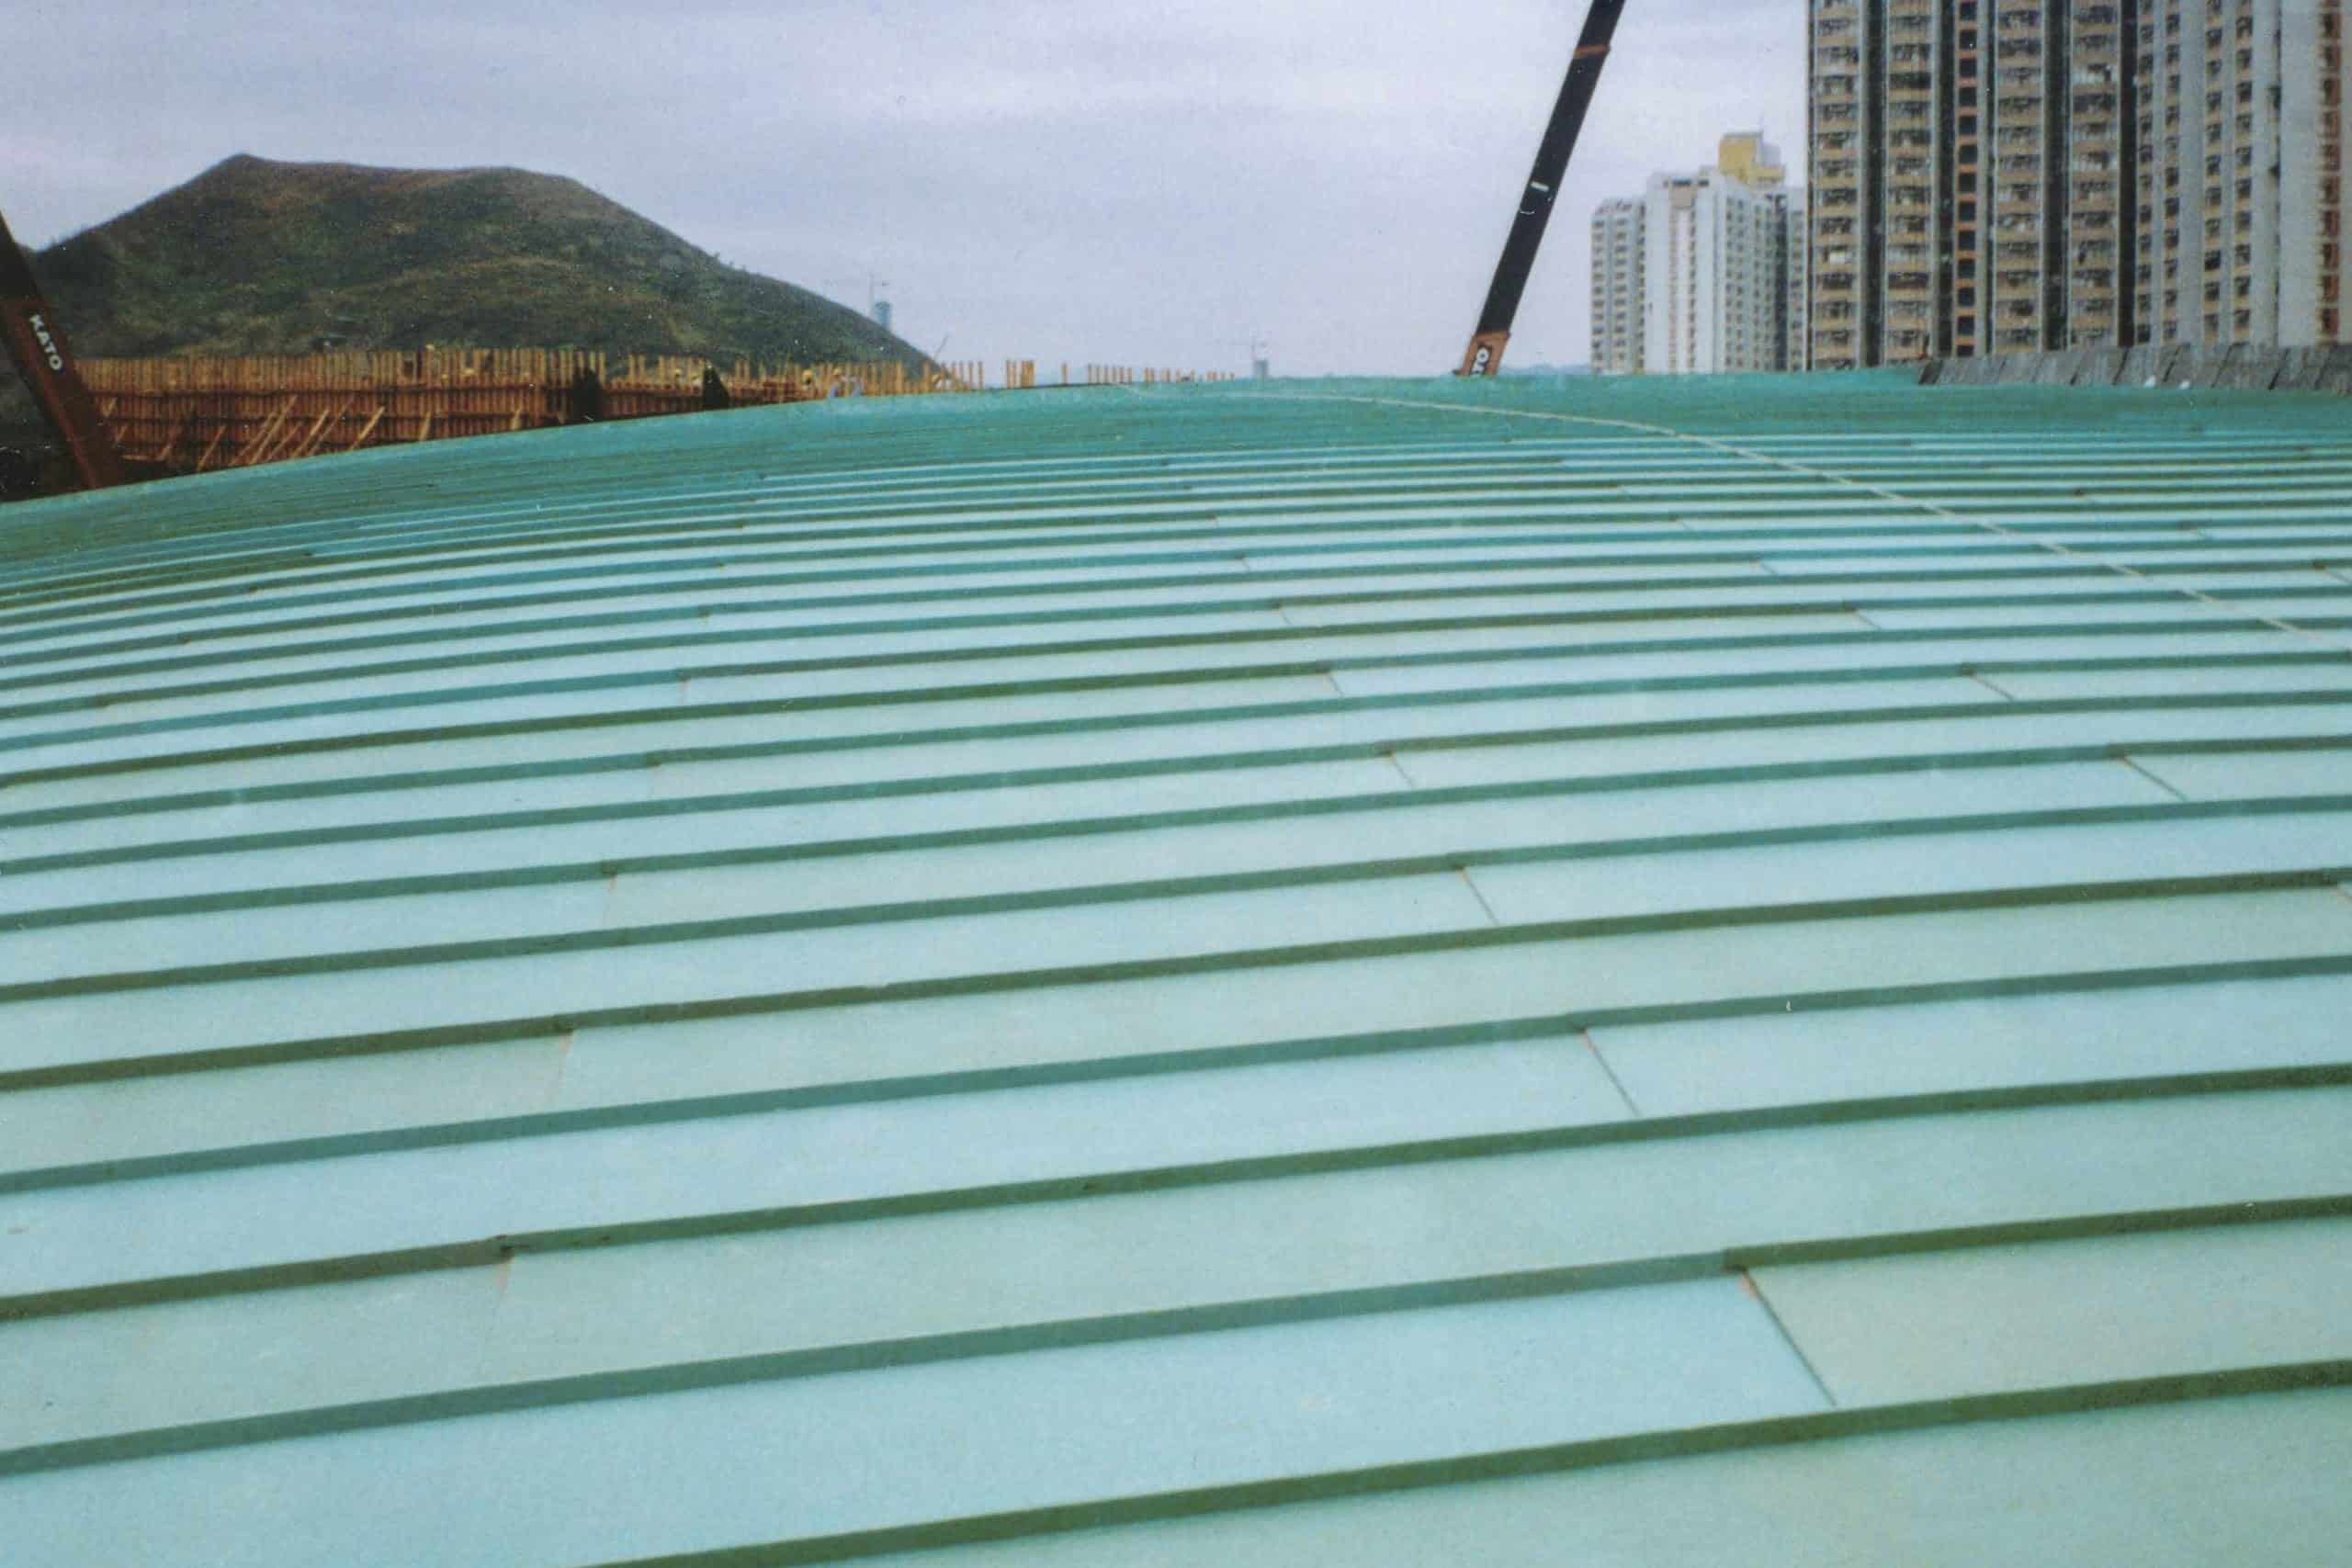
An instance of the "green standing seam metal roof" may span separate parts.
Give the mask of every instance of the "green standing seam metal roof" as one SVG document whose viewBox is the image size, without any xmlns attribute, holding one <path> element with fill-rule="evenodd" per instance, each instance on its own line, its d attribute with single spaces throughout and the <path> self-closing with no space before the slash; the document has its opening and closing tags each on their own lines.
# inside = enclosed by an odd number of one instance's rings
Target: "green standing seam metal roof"
<svg viewBox="0 0 2352 1568">
<path fill-rule="evenodd" d="M 319 1564 L 908 1562 L 1026 1564 L 2315 1562 L 2352 1537 L 2352 406 L 2310 396 L 1912 386 L 1874 376 L 1601 383 L 1281 383 L 796 406 L 366 453 L 0 512 L 0 1561 Z"/>
</svg>

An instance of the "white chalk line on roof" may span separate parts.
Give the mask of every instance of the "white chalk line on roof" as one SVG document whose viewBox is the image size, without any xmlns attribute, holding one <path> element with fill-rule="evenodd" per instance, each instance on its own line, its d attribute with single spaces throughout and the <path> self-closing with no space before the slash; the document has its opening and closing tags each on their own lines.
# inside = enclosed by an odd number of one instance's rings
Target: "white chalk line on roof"
<svg viewBox="0 0 2352 1568">
<path fill-rule="evenodd" d="M 2159 591 L 2169 592 L 2352 656 L 2352 644 L 2185 584 L 2160 581 L 2129 565 L 2050 539 L 2022 534 L 1990 519 L 1957 513 L 1938 503 L 1804 463 L 1694 433 L 1641 422 L 1544 412 L 1473 406 L 1421 400 L 1381 398 L 1329 393 L 1239 393 L 1235 396 L 1270 400 L 1331 401 L 1532 420 L 1627 430 L 1681 441 L 1856 491 L 1985 531 L 2074 561 L 2088 563 Z"/>
</svg>

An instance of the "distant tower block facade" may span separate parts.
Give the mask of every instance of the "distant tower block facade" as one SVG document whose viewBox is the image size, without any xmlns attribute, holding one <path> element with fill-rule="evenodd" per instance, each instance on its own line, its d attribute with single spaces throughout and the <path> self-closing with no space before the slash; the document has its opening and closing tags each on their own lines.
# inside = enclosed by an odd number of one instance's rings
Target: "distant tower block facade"
<svg viewBox="0 0 2352 1568">
<path fill-rule="evenodd" d="M 1778 370 L 1803 366 L 1801 324 L 1804 308 L 1802 238 L 1792 243 L 1790 213 L 1803 211 L 1803 197 L 1784 189 L 1785 172 L 1777 151 L 1758 132 L 1735 132 L 1721 139 L 1716 163 L 1692 174 L 1654 175 L 1643 197 L 1611 200 L 1596 209 L 1591 223 L 1591 355 L 1593 369 L 1600 374 L 1666 374 Z"/>
<path fill-rule="evenodd" d="M 2105 347 L 2130 344 L 2134 336 L 2132 281 L 2136 240 L 2132 222 L 2132 170 L 2138 155 L 2137 129 L 2126 104 L 2136 46 L 2131 20 L 2139 7 L 2123 0 L 2070 4 L 2064 14 L 2065 126 L 2052 179 L 2063 192 L 2064 229 L 2059 254 L 2064 280 L 2062 345 L 2069 347 Z"/>
<path fill-rule="evenodd" d="M 1783 187 L 1786 173 L 1779 150 L 1765 140 L 1762 130 L 1730 132 L 1720 138 L 1715 165 L 1724 174 L 1758 192 Z"/>
<path fill-rule="evenodd" d="M 1792 193 L 1788 199 L 1781 236 L 1782 269 L 1781 281 L 1783 302 L 1783 367 L 1791 371 L 1811 369 L 1808 322 L 1808 276 L 1810 252 L 1806 197 L 1802 193 Z"/>
<path fill-rule="evenodd" d="M 1880 301 L 1871 280 L 1881 248 L 1876 224 L 1878 172 L 1883 163 L 1877 141 L 1883 111 L 1877 93 L 1865 90 L 1865 59 L 1876 60 L 1883 6 L 1860 0 L 1810 0 L 1808 123 L 1810 221 L 1808 323 L 1811 335 L 1808 364 L 1818 369 L 1849 368 L 1878 362 Z"/>
<path fill-rule="evenodd" d="M 1772 345 L 1766 354 L 1773 368 L 1799 370 L 1808 368 L 1808 345 L 1805 333 L 1808 246 L 1805 192 L 1789 189 L 1781 152 L 1759 130 L 1727 133 L 1720 139 L 1715 166 L 1727 176 L 1760 195 L 1772 210 L 1770 243 L 1774 250 L 1762 287 L 1770 295 L 1762 313 L 1771 319 L 1758 329 L 1771 335 Z"/>
<path fill-rule="evenodd" d="M 2310 346 L 2346 339 L 2342 179 L 2351 80 L 2344 38 L 2347 0 L 1808 0 L 1810 214 L 1804 332 L 1815 367 L 1869 366 L 1940 356 L 2162 344 Z"/>
<path fill-rule="evenodd" d="M 1951 35 L 1976 38 L 1980 0 L 1810 0 L 1809 138 L 1812 201 L 1811 298 L 1807 312 L 1815 368 L 1840 368 L 1928 357 L 1942 350 L 1951 330 L 1949 310 L 1939 310 L 1939 283 L 1952 263 L 1958 209 L 1944 207 L 1943 193 L 1954 186 L 1953 140 L 1962 129 L 1955 109 L 1977 102 L 1980 88 L 1957 86 Z M 1966 130 L 1973 136 L 1982 108 L 1972 108 Z M 1965 221 L 1977 223 L 1973 204 Z"/>
<path fill-rule="evenodd" d="M 2345 0 L 2209 0 L 2205 5 L 2142 0 L 2132 77 L 2140 158 L 2134 217 L 2136 341 L 2152 344 L 2314 345 L 2346 341 L 2342 182 L 2346 104 L 2352 84 L 2346 68 Z"/>
<path fill-rule="evenodd" d="M 876 324 L 886 332 L 892 329 L 893 311 L 891 303 L 888 299 L 876 299 L 872 305 L 872 316 Z"/>
<path fill-rule="evenodd" d="M 1958 161 L 1951 181 L 1961 204 L 1951 301 L 1939 301 L 1951 321 L 1951 353 L 1972 354 L 2118 346 L 2131 341 L 2132 243 L 2123 196 L 2136 154 L 2136 137 L 2122 98 L 2130 73 L 2134 0 L 1986 0 L 1992 28 L 1959 23 L 1954 76 Z"/>
<path fill-rule="evenodd" d="M 2077 147 L 2070 159 L 2069 0 L 1810 0 L 1809 141 L 1813 175 L 1810 325 L 1815 367 L 1842 367 L 2064 345 L 2066 244 L 2064 186 L 2071 166 L 2100 160 L 2111 185 L 2115 150 Z M 2113 243 L 2111 188 L 2107 242 Z"/>
<path fill-rule="evenodd" d="M 1634 198 L 1616 198 L 1602 203 L 1592 215 L 1591 231 L 1590 367 L 1595 374 L 1639 374 L 1645 369 L 1643 320 L 1645 244 L 1643 239 L 1645 202 Z"/>
<path fill-rule="evenodd" d="M 1646 194 L 1644 362 L 1652 373 L 1703 373 L 1781 370 L 1786 364 L 1786 193 L 1776 189 L 1758 190 L 1713 165 L 1688 175 L 1654 175 Z"/>
</svg>

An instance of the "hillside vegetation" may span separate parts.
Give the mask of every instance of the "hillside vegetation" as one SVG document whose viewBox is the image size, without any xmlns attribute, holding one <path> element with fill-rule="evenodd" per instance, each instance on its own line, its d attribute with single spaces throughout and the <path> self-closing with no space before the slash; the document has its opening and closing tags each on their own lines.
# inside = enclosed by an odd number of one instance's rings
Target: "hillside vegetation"
<svg viewBox="0 0 2352 1568">
<path fill-rule="evenodd" d="M 571 179 L 510 169 L 419 171 L 273 162 L 241 154 L 120 216 L 35 254 L 33 267 L 83 356 L 304 353 L 322 345 L 352 349 L 412 349 L 426 344 L 550 347 L 780 360 L 921 359 L 916 351 L 859 313 L 789 284 L 735 268 Z"/>
<path fill-rule="evenodd" d="M 276 162 L 239 154 L 130 211 L 32 255 L 34 271 L 81 356 L 300 354 L 321 347 L 411 350 L 425 344 L 569 348 L 808 363 L 842 360 L 922 362 L 919 352 L 859 313 L 792 285 L 733 267 L 571 179 L 510 169 L 422 171 Z M 46 452 L 55 446 L 17 377 L 0 368 L 0 448 Z M 23 483 L 0 474 L 0 500 Z"/>
</svg>

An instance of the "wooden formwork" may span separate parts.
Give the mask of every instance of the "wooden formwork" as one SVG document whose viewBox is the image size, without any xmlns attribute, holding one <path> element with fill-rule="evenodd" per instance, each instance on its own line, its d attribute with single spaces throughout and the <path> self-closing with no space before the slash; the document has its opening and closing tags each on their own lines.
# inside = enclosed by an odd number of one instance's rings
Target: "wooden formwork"
<svg viewBox="0 0 2352 1568">
<path fill-rule="evenodd" d="M 85 360 L 81 369 L 97 407 L 126 457 L 181 473 L 247 466 L 360 448 L 560 425 L 581 418 L 576 388 L 588 377 L 596 383 L 597 419 L 631 419 L 699 411 L 713 405 L 706 382 L 714 374 L 730 406 L 861 396 L 895 396 L 978 391 L 987 385 L 987 367 L 978 361 L 944 362 L 922 368 L 896 361 L 807 365 L 722 364 L 694 356 L 610 355 L 583 350 L 428 348 L 419 351 L 232 357 L 187 356 Z M 1084 367 L 1089 384 L 1144 384 L 1229 378 L 1220 374 L 1097 366 Z M 1011 389 L 1038 386 L 1035 360 L 1008 360 L 1001 385 Z"/>
<path fill-rule="evenodd" d="M 232 357 L 181 356 L 85 361 L 84 373 L 100 412 L 127 457 L 183 472 L 252 465 L 361 447 L 548 427 L 574 422 L 576 382 L 594 376 L 603 419 L 628 419 L 698 411 L 710 406 L 705 378 L 715 373 L 730 406 L 843 397 L 972 390 L 981 383 L 976 364 L 922 370 L 896 362 L 809 365 L 719 364 L 695 356 L 609 355 L 596 351 L 430 349 L 421 351 Z"/>
</svg>

